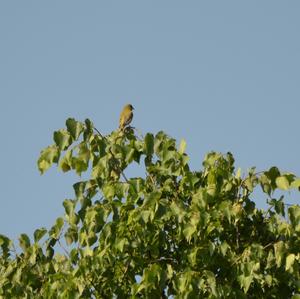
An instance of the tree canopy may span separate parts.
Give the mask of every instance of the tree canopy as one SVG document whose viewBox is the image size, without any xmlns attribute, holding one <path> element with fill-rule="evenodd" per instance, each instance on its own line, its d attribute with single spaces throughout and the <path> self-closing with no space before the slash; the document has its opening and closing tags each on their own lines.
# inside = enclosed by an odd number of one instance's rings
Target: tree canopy
<svg viewBox="0 0 300 299">
<path fill-rule="evenodd" d="M 117 130 L 106 136 L 102 135 L 87 118 L 83 123 L 70 118 L 66 122 L 66 128 L 53 132 L 54 143 L 42 151 L 38 160 L 38 168 L 42 174 L 54 163 L 64 172 L 75 171 L 79 176 L 79 181 L 74 184 L 74 198 L 63 200 L 64 215 L 58 218 L 50 229 L 39 228 L 31 236 L 20 234 L 18 249 L 7 236 L 0 235 L 0 298 L 225 298 L 300 298 L 300 209 L 299 205 L 286 205 L 284 196 L 286 191 L 300 188 L 300 179 L 290 173 L 283 173 L 276 166 L 258 173 L 253 167 L 245 173 L 235 167 L 233 154 L 212 152 L 206 155 L 201 169 L 193 172 L 189 166 L 189 158 L 185 151 L 186 144 L 184 140 L 179 143 L 162 131 L 155 134 L 148 133 L 140 138 L 133 128 L 129 127 L 123 131 Z M 131 164 L 136 164 L 143 176 L 127 178 L 126 171 Z M 260 200 L 265 200 L 269 208 L 265 210 L 256 207 L 255 190 L 261 190 Z M 82 180 L 83 172 L 88 179 Z"/>
</svg>

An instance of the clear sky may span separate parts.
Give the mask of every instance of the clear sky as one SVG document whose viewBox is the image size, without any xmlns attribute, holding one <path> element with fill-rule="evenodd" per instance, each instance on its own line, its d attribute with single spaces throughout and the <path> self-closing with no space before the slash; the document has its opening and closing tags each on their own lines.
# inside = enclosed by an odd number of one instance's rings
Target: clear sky
<svg viewBox="0 0 300 299">
<path fill-rule="evenodd" d="M 0 232 L 15 239 L 21 233 L 33 233 L 34 229 L 43 226 L 50 227 L 58 216 L 63 215 L 62 200 L 73 197 L 72 184 L 79 180 L 73 175 L 60 173 L 55 167 L 41 177 L 35 164 L 41 149 L 52 143 L 52 132 L 63 127 L 68 116 L 82 120 L 89 117 L 102 132 L 108 133 L 117 127 L 120 110 L 125 103 L 130 102 L 135 108 L 134 126 L 144 132 L 163 130 L 177 139 L 186 138 L 192 168 L 200 168 L 205 153 L 211 150 L 224 152 L 231 151 L 236 159 L 236 165 L 246 169 L 255 165 L 261 170 L 277 165 L 283 170 L 300 174 L 299 112 L 300 108 L 300 1 L 177 1 L 173 0 L 157 1 L 26 1 L 0 1 L 0 110 L 1 141 L 0 164 Z M 258 205 L 263 203 L 264 198 L 257 198 Z M 293 199 L 299 203 L 299 193 Z"/>
</svg>

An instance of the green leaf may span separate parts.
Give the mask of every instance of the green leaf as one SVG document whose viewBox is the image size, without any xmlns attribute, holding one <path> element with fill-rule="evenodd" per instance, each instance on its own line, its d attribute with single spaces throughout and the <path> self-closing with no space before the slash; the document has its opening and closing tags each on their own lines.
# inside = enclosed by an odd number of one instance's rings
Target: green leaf
<svg viewBox="0 0 300 299">
<path fill-rule="evenodd" d="M 61 165 L 59 165 L 63 172 L 67 172 L 67 171 L 71 170 L 72 166 L 72 150 L 70 150 L 66 152 L 65 156 L 61 159 L 60 164 Z"/>
<path fill-rule="evenodd" d="M 270 250 L 267 257 L 267 262 L 266 269 L 272 268 L 273 266 L 274 264 L 275 266 L 275 260 L 272 250 Z"/>
<path fill-rule="evenodd" d="M 187 270 L 186 272 L 181 273 L 176 284 L 176 288 L 178 289 L 178 295 L 183 294 L 190 288 L 192 277 L 192 271 Z"/>
<path fill-rule="evenodd" d="M 270 287 L 272 284 L 273 279 L 271 275 L 270 276 L 269 274 L 265 276 L 265 281 L 266 281 L 268 286 Z"/>
<path fill-rule="evenodd" d="M 178 152 L 181 154 L 183 154 L 185 152 L 186 146 L 186 142 L 183 138 L 180 143 Z"/>
<path fill-rule="evenodd" d="M 52 164 L 53 163 L 57 163 L 59 158 L 60 154 L 59 148 L 55 145 L 53 145 L 48 147 L 43 150 L 42 151 L 38 160 L 38 168 L 42 175 Z"/>
<path fill-rule="evenodd" d="M 167 135 L 163 132 L 161 131 L 157 133 L 154 139 L 154 150 L 157 155 L 160 156 L 162 148 L 163 142 L 163 141 L 167 139 Z"/>
<path fill-rule="evenodd" d="M 197 248 L 192 249 L 190 253 L 188 254 L 188 258 L 189 262 L 192 266 L 196 266 L 197 262 L 197 256 L 199 248 L 195 247 Z"/>
<path fill-rule="evenodd" d="M 69 223 L 72 226 L 76 226 L 78 224 L 79 220 L 79 219 L 78 215 L 74 212 L 76 203 L 76 200 L 68 200 L 70 199 L 66 200 L 63 203 L 65 209 L 66 215 L 66 219 Z"/>
<path fill-rule="evenodd" d="M 85 119 L 85 122 L 86 130 L 90 132 L 91 134 L 93 131 L 94 126 L 91 120 L 89 119 Z"/>
<path fill-rule="evenodd" d="M 267 171 L 263 173 L 271 180 L 271 181 L 273 185 L 274 188 L 275 186 L 275 184 L 276 178 L 280 176 L 280 172 L 278 168 L 276 167 L 272 167 Z"/>
<path fill-rule="evenodd" d="M 76 202 L 75 200 L 66 199 L 63 203 L 63 205 L 65 209 L 67 215 L 69 215 L 73 213 L 74 211 L 75 206 Z"/>
<path fill-rule="evenodd" d="M 0 234 L 0 246 L 3 246 L 3 244 L 8 244 L 9 240 L 10 242 L 9 238 L 4 235 Z"/>
<path fill-rule="evenodd" d="M 280 267 L 281 266 L 284 255 L 285 250 L 285 246 L 283 241 L 280 241 L 276 243 L 275 242 L 274 247 L 276 263 L 277 267 Z"/>
<path fill-rule="evenodd" d="M 224 215 L 230 224 L 231 221 L 231 216 L 233 215 L 231 215 L 233 211 L 232 206 L 230 201 L 225 201 L 221 202 L 221 203 L 219 207 L 219 210 L 222 211 L 223 215 Z"/>
<path fill-rule="evenodd" d="M 174 273 L 174 269 L 173 269 L 171 264 L 167 264 L 167 278 L 170 279 L 172 278 Z"/>
<path fill-rule="evenodd" d="M 64 236 L 65 236 L 65 238 L 67 245 L 71 245 L 72 243 L 77 241 L 78 239 L 78 233 L 77 228 L 71 227 L 69 227 L 67 231 Z"/>
<path fill-rule="evenodd" d="M 237 171 L 236 172 L 235 177 L 236 179 L 240 179 L 241 177 L 242 171 L 240 167 L 239 167 Z"/>
<path fill-rule="evenodd" d="M 10 247 L 12 243 L 12 242 L 9 238 L 4 235 L 0 234 L 0 246 L 2 250 L 2 251 L 6 256 L 9 253 Z"/>
<path fill-rule="evenodd" d="M 103 192 L 103 194 L 106 199 L 113 199 L 115 197 L 116 191 L 115 185 L 111 184 L 107 184 L 105 185 L 104 185 L 102 190 Z"/>
<path fill-rule="evenodd" d="M 262 174 L 259 179 L 260 183 L 262 188 L 265 193 L 270 195 L 271 194 L 272 188 L 271 183 L 269 179 L 266 175 Z"/>
<path fill-rule="evenodd" d="M 154 138 L 153 134 L 147 133 L 144 139 L 144 151 L 147 156 L 149 156 L 153 155 L 154 149 Z"/>
<path fill-rule="evenodd" d="M 124 247 L 127 241 L 126 238 L 119 238 L 121 239 L 117 239 L 115 242 L 115 247 L 118 251 L 123 252 Z"/>
<path fill-rule="evenodd" d="M 83 172 L 87 170 L 88 168 L 88 164 L 83 160 L 79 158 L 75 157 L 73 157 L 72 160 L 72 168 L 75 169 L 76 173 L 80 176 L 82 173 Z"/>
<path fill-rule="evenodd" d="M 291 187 L 294 188 L 298 189 L 299 191 L 300 189 L 300 178 L 295 179 L 291 184 Z"/>
<path fill-rule="evenodd" d="M 73 118 L 68 118 L 66 122 L 66 126 L 68 131 L 74 140 L 77 140 L 80 135 L 83 131 L 84 129 L 84 125 L 82 123 L 77 121 Z"/>
<path fill-rule="evenodd" d="M 281 177 L 277 177 L 276 180 L 276 184 L 279 189 L 284 190 L 288 190 L 290 185 L 289 186 L 289 182 L 288 179 L 284 176 L 279 176 Z"/>
<path fill-rule="evenodd" d="M 244 184 L 248 190 L 248 191 L 252 193 L 257 183 L 257 181 L 258 181 L 256 176 L 252 176 L 252 175 L 250 176 L 244 180 Z"/>
<path fill-rule="evenodd" d="M 149 220 L 153 219 L 154 215 L 154 212 L 152 211 L 144 210 L 142 211 L 141 211 L 140 215 L 144 222 L 147 223 L 149 222 Z"/>
<path fill-rule="evenodd" d="M 289 254 L 286 259 L 286 264 L 285 268 L 286 270 L 287 271 L 291 269 L 294 263 L 295 259 L 295 254 Z"/>
<path fill-rule="evenodd" d="M 247 293 L 251 284 L 253 280 L 253 276 L 252 275 L 246 276 L 242 275 L 238 277 L 238 279 L 242 288 L 243 288 L 244 292 Z"/>
<path fill-rule="evenodd" d="M 270 205 L 273 206 L 277 214 L 282 214 L 280 215 L 285 216 L 285 208 L 283 200 L 284 198 L 282 195 L 279 200 L 272 198 L 269 202 Z"/>
<path fill-rule="evenodd" d="M 56 144 L 59 148 L 62 151 L 67 149 L 70 145 L 72 141 L 71 138 L 70 134 L 67 130 L 63 129 L 57 131 L 55 131 L 53 137 L 54 140 Z"/>
<path fill-rule="evenodd" d="M 72 168 L 75 169 L 76 173 L 79 175 L 81 175 L 81 173 L 87 170 L 89 165 L 89 160 L 91 156 L 91 153 L 89 149 L 87 144 L 84 141 L 77 146 L 78 150 L 78 155 L 76 156 L 73 155 L 72 160 Z"/>
<path fill-rule="evenodd" d="M 47 233 L 47 229 L 45 228 L 42 228 L 35 230 L 34 235 L 34 241 L 37 242 Z"/>
<path fill-rule="evenodd" d="M 73 184 L 74 192 L 75 190 L 76 198 L 78 198 L 80 200 L 82 200 L 84 198 L 84 194 L 86 186 L 86 182 L 82 182 L 83 181 Z"/>
<path fill-rule="evenodd" d="M 65 233 L 65 238 L 67 245 L 71 245 L 74 241 L 72 237 L 72 236 L 67 233 Z"/>
<path fill-rule="evenodd" d="M 216 281 L 215 274 L 213 272 L 205 270 L 203 273 L 206 277 L 206 279 L 207 283 L 211 290 L 211 293 L 215 296 L 217 296 Z"/>
<path fill-rule="evenodd" d="M 143 205 L 145 207 L 152 207 L 152 209 L 157 202 L 158 204 L 158 202 L 161 197 L 161 192 L 157 191 L 154 191 L 150 193 L 145 199 Z"/>
<path fill-rule="evenodd" d="M 226 256 L 227 251 L 229 251 L 227 250 L 231 248 L 230 247 L 226 241 L 223 241 L 220 246 L 220 250 L 223 256 Z"/>
<path fill-rule="evenodd" d="M 300 232 L 300 206 L 298 205 L 294 205 L 290 207 L 289 207 L 288 211 L 290 220 L 293 228 L 298 232 Z"/>
<path fill-rule="evenodd" d="M 188 223 L 184 225 L 183 235 L 184 235 L 187 241 L 190 242 L 194 233 L 195 233 L 197 228 L 196 226 L 189 223 Z"/>
<path fill-rule="evenodd" d="M 163 271 L 160 266 L 156 264 L 151 264 L 150 267 L 144 270 L 143 277 L 142 279 L 147 289 L 152 289 L 156 288 L 156 285 L 160 280 L 162 276 L 162 271 Z"/>
<path fill-rule="evenodd" d="M 50 246 L 49 245 L 46 249 L 46 254 L 45 254 L 47 258 L 52 259 L 54 255 L 54 249 Z"/>
<path fill-rule="evenodd" d="M 182 202 L 178 201 L 173 201 L 170 206 L 171 210 L 176 217 L 178 218 L 178 222 L 181 223 L 183 220 L 186 214 L 186 210 Z"/>
<path fill-rule="evenodd" d="M 60 217 L 56 219 L 56 221 L 55 225 L 51 228 L 49 232 L 49 236 L 53 238 L 54 239 L 58 239 L 60 236 L 62 228 L 64 224 L 64 222 L 63 218 Z"/>
<path fill-rule="evenodd" d="M 25 234 L 21 234 L 19 238 L 19 242 L 20 246 L 23 250 L 25 252 L 30 246 L 30 241 L 29 237 Z"/>
<path fill-rule="evenodd" d="M 214 254 L 216 247 L 215 243 L 210 241 L 208 244 L 208 247 L 210 256 L 212 256 Z"/>
<path fill-rule="evenodd" d="M 127 147 L 125 151 L 126 154 L 125 161 L 128 165 L 129 164 L 133 161 L 137 153 L 135 149 L 133 148 Z"/>
</svg>

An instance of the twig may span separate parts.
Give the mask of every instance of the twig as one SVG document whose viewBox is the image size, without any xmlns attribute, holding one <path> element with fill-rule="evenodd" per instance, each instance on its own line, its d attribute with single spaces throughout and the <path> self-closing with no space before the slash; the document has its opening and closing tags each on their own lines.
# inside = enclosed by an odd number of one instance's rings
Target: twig
<svg viewBox="0 0 300 299">
<path fill-rule="evenodd" d="M 244 185 L 245 182 L 250 176 L 247 176 L 243 179 L 242 179 L 238 187 L 237 194 L 237 198 L 240 199 L 241 192 L 240 194 L 240 192 L 242 187 L 246 187 Z M 258 171 L 260 172 L 253 173 L 251 176 L 255 176 L 257 179 L 259 175 L 265 172 L 263 171 Z M 247 188 L 247 187 L 245 188 L 249 191 Z"/>
<path fill-rule="evenodd" d="M 123 178 L 126 182 L 126 183 L 130 183 L 129 182 L 122 169 L 117 165 L 117 167 L 121 174 Z M 101 133 L 98 129 L 94 127 L 95 131 L 99 134 L 100 137 L 106 140 L 107 140 L 107 138 L 101 134 Z M 112 156 L 115 160 L 117 160 L 110 147 L 109 150 L 109 151 Z"/>
<path fill-rule="evenodd" d="M 70 258 L 70 254 L 69 253 L 63 245 L 61 244 L 60 239 L 66 226 L 66 221 L 64 221 L 64 224 L 57 239 L 58 243 L 68 257 Z"/>
<path fill-rule="evenodd" d="M 144 139 L 144 138 L 140 130 L 139 130 L 134 127 L 129 127 L 136 131 L 137 134 L 141 136 L 138 136 L 140 140 Z"/>
<path fill-rule="evenodd" d="M 105 139 L 107 138 L 103 136 L 98 129 L 94 127 L 94 130 L 98 133 L 100 137 Z"/>
<path fill-rule="evenodd" d="M 124 281 L 126 275 L 129 269 L 130 263 L 131 262 L 129 259 L 128 261 L 123 274 L 122 281 Z"/>
<path fill-rule="evenodd" d="M 155 186 L 155 182 L 151 174 L 149 172 L 149 177 L 153 185 Z M 146 175 L 147 175 L 147 174 L 146 173 Z"/>
<path fill-rule="evenodd" d="M 269 243 L 262 248 L 265 249 L 273 245 L 273 243 Z"/>
<path fill-rule="evenodd" d="M 240 236 L 239 232 L 238 225 L 236 225 L 236 245 L 238 250 L 239 248 L 239 236 Z"/>
<path fill-rule="evenodd" d="M 70 258 L 70 254 L 69 253 L 63 245 L 61 243 L 59 238 L 58 241 L 58 242 L 60 246 L 68 257 Z"/>
<path fill-rule="evenodd" d="M 174 264 L 177 264 L 178 262 L 176 259 L 172 258 L 165 257 L 161 257 L 161 258 L 150 261 L 150 263 L 165 262 L 170 262 Z"/>
</svg>

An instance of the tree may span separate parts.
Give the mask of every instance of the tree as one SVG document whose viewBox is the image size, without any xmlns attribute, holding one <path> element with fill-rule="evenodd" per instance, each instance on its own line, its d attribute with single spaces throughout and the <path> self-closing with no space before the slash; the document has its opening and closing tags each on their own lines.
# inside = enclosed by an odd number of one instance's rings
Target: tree
<svg viewBox="0 0 300 299">
<path fill-rule="evenodd" d="M 70 118 L 66 122 L 66 129 L 54 132 L 54 144 L 43 150 L 38 161 L 38 167 L 42 174 L 55 162 L 63 172 L 75 171 L 79 176 L 83 173 L 90 178 L 74 184 L 75 195 L 73 199 L 66 199 L 63 203 L 65 215 L 57 219 L 51 229 L 40 228 L 35 231 L 32 239 L 23 233 L 19 239 L 19 250 L 15 249 L 11 239 L 0 234 L 0 298 L 227 298 L 300 298 L 299 250 L 300 246 L 300 205 L 286 206 L 283 195 L 276 198 L 274 192 L 280 189 L 280 194 L 293 188 L 299 189 L 300 179 L 290 173 L 281 173 L 277 167 L 257 173 L 253 167 L 243 176 L 240 169 L 236 170 L 232 153 L 222 154 L 214 152 L 207 153 L 200 171 L 191 171 L 188 164 L 189 157 L 185 152 L 186 142 L 182 141 L 177 145 L 174 139 L 161 132 L 155 135 L 148 133 L 143 137 L 137 137 L 133 128 L 128 128 L 123 132 L 117 130 L 104 137 L 88 119 L 83 123 Z M 256 207 L 253 192 L 260 188 L 269 208 L 265 211 Z M 146 173 L 143 177 L 125 177 L 126 168 L 134 163 Z"/>
</svg>

